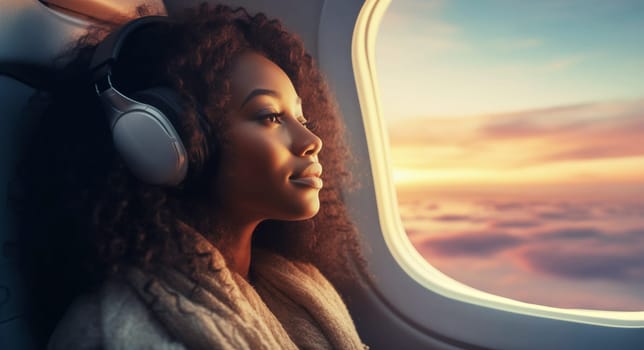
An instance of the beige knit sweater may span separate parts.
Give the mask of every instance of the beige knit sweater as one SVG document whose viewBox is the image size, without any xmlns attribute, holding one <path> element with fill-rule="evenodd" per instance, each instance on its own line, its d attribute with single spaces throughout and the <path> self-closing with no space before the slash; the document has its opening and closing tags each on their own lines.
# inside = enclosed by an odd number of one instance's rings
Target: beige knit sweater
<svg viewBox="0 0 644 350">
<path fill-rule="evenodd" d="M 193 253 L 208 257 L 202 261 L 207 271 L 189 279 L 187 271 L 179 267 L 163 269 L 151 274 L 138 269 L 130 269 L 123 280 L 112 279 L 106 282 L 97 294 L 82 296 L 75 301 L 58 325 L 50 339 L 48 350 L 68 349 L 291 349 L 368 349 L 360 340 L 352 320 L 342 300 L 333 287 L 313 265 L 291 261 L 276 254 L 263 251 L 253 251 L 252 268 L 256 280 L 252 286 L 242 277 L 228 268 L 218 250 L 202 237 L 195 237 L 199 241 Z"/>
</svg>

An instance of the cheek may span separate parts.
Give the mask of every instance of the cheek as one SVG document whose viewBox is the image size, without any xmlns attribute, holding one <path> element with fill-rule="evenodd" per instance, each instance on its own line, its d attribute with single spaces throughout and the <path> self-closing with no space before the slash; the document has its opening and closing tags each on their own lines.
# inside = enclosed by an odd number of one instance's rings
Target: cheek
<svg viewBox="0 0 644 350">
<path fill-rule="evenodd" d="M 286 171 L 285 167 L 288 161 L 288 151 L 283 142 L 275 137 L 271 138 L 261 134 L 248 132 L 242 137 L 237 137 L 235 142 L 231 145 L 229 161 L 231 175 L 238 179 L 250 179 L 257 183 L 261 183 L 260 179 L 267 181 L 273 176 L 280 176 Z"/>
</svg>

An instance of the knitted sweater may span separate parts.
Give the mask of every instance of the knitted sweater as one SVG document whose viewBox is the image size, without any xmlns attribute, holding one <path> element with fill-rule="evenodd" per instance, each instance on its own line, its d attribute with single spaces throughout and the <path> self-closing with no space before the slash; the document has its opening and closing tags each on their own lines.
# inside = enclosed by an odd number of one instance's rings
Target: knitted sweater
<svg viewBox="0 0 644 350">
<path fill-rule="evenodd" d="M 253 253 L 252 266 L 256 279 L 253 286 L 227 267 L 222 255 L 205 240 L 195 248 L 197 253 L 210 252 L 211 259 L 204 263 L 211 267 L 208 272 L 197 277 L 199 287 L 180 269 L 170 268 L 150 274 L 138 269 L 130 269 L 123 280 L 109 279 L 96 294 L 79 297 L 68 310 L 50 338 L 48 349 L 173 349 L 364 349 L 369 347 L 362 344 L 344 303 L 333 287 L 313 265 L 288 260 L 276 254 L 261 251 Z"/>
</svg>

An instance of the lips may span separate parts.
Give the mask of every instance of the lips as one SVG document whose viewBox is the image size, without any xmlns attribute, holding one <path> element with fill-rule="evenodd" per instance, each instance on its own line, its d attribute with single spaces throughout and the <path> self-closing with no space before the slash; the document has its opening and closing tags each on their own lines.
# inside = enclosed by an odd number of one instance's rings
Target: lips
<svg viewBox="0 0 644 350">
<path fill-rule="evenodd" d="M 320 189 L 324 186 L 321 178 L 320 180 L 320 176 L 322 172 L 322 167 L 320 163 L 312 163 L 295 175 L 292 175 L 289 179 L 291 182 L 300 185 Z"/>
<path fill-rule="evenodd" d="M 291 179 L 306 178 L 311 177 L 320 177 L 322 172 L 322 167 L 320 163 L 311 163 L 301 171 L 298 173 L 288 178 Z"/>
</svg>

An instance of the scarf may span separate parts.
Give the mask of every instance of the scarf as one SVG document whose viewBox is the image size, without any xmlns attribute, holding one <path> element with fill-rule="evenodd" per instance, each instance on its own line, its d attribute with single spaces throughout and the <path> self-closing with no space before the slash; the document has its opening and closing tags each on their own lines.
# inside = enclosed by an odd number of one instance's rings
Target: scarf
<svg viewBox="0 0 644 350">
<path fill-rule="evenodd" d="M 187 229 L 185 239 L 193 242 L 185 253 L 197 255 L 198 274 L 191 274 L 185 266 L 174 266 L 157 269 L 152 273 L 146 273 L 137 268 L 130 268 L 126 274 L 126 279 L 144 301 L 155 316 L 171 335 L 190 349 L 368 349 L 360 340 L 353 322 L 343 301 L 329 281 L 311 264 L 289 260 L 277 254 L 259 250 L 253 252 L 252 265 L 254 287 L 241 276 L 228 268 L 222 255 L 207 239 L 193 230 Z"/>
</svg>

